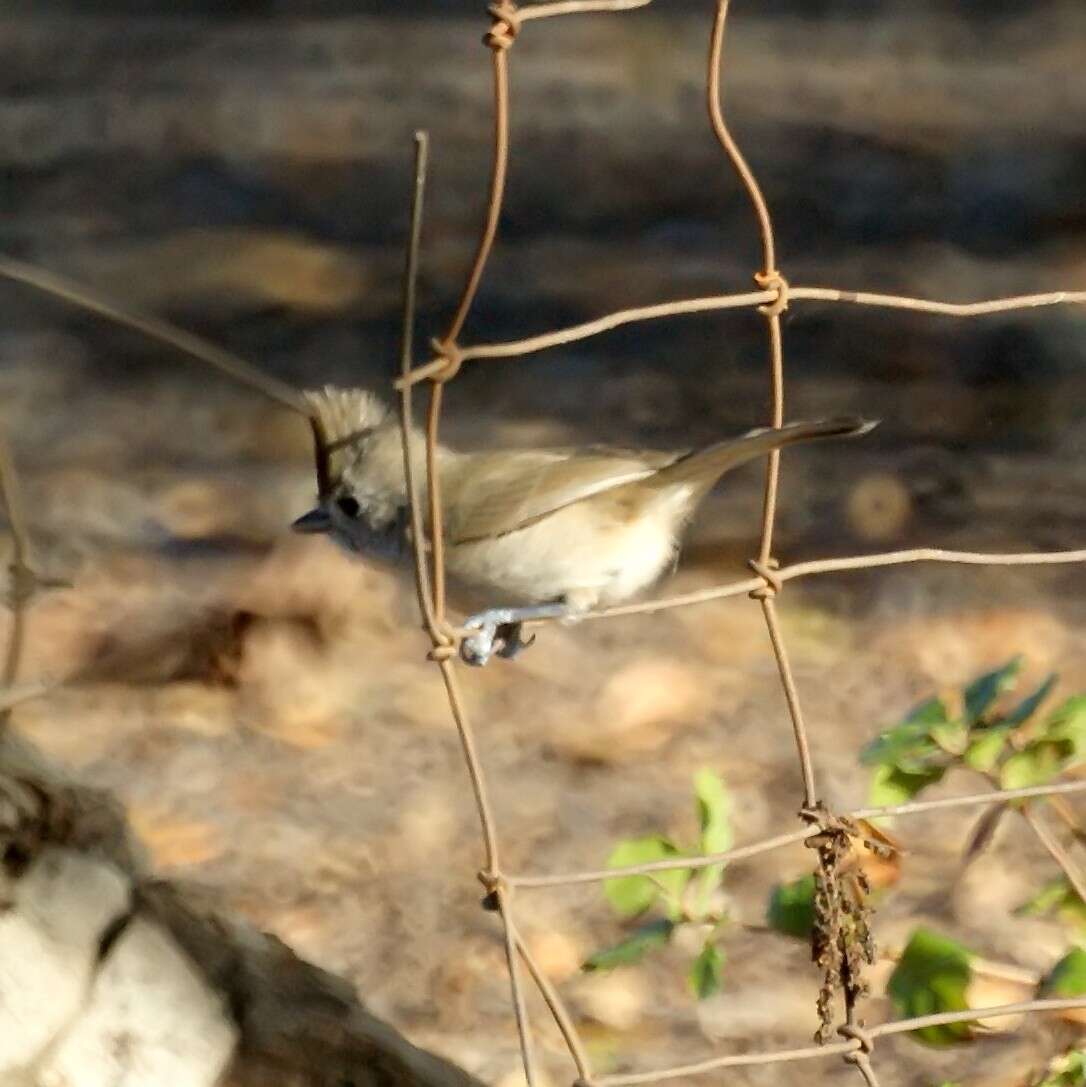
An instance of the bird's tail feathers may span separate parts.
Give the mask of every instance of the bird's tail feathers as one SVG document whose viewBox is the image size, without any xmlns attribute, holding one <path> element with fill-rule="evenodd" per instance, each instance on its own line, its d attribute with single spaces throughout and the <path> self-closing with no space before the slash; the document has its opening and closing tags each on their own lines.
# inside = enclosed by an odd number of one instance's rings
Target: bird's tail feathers
<svg viewBox="0 0 1086 1087">
<path fill-rule="evenodd" d="M 703 497 L 724 474 L 743 464 L 793 444 L 829 438 L 862 436 L 872 430 L 878 423 L 855 417 L 837 417 L 817 421 L 789 423 L 780 428 L 762 428 L 753 430 L 737 438 L 718 443 L 685 455 L 640 482 L 639 487 L 648 484 L 662 490 L 684 485 L 691 488 L 695 498 Z"/>
</svg>

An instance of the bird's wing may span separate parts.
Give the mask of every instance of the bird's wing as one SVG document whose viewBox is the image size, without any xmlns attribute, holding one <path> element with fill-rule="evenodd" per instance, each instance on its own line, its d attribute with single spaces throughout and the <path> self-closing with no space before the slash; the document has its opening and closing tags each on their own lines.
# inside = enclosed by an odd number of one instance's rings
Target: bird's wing
<svg viewBox="0 0 1086 1087">
<path fill-rule="evenodd" d="M 675 455 L 647 455 L 606 451 L 527 450 L 469 454 L 457 459 L 443 475 L 444 505 L 446 512 L 446 535 L 452 543 L 463 543 L 503 535 L 527 526 L 562 508 L 604 490 L 640 479 L 657 471 L 661 460 L 672 461 Z"/>
</svg>

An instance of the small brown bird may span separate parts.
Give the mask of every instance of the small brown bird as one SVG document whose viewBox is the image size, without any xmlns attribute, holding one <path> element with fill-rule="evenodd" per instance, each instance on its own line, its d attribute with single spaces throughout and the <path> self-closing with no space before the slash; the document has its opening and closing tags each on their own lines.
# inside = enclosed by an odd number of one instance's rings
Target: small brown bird
<svg viewBox="0 0 1086 1087">
<path fill-rule="evenodd" d="M 789 424 L 779 429 L 761 429 L 693 451 L 666 452 L 613 450 L 600 448 L 502 450 L 464 453 L 441 447 L 438 452 L 448 573 L 459 581 L 502 603 L 469 618 L 464 625 L 475 632 L 461 643 L 461 655 L 469 664 L 484 665 L 493 652 L 512 658 L 523 646 L 521 623 L 537 618 L 573 618 L 593 608 L 623 602 L 654 583 L 675 562 L 682 532 L 701 502 L 725 472 L 784 446 L 815 439 L 866 434 L 876 424 L 853 417 Z M 320 506 L 293 523 L 298 532 L 327 532 L 347 550 L 385 559 L 398 559 L 408 554 L 408 505 L 398 416 L 374 396 L 363 390 L 328 388 L 307 393 L 333 446 L 332 490 Z M 420 480 L 425 475 L 422 436 L 412 443 Z"/>
</svg>

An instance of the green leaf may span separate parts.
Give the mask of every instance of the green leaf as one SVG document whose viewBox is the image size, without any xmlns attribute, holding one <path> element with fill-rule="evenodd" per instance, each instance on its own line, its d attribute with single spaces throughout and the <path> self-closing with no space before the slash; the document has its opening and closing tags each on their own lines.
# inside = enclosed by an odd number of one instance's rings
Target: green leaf
<svg viewBox="0 0 1086 1087">
<path fill-rule="evenodd" d="M 670 913 L 675 911 L 680 897 L 690 877 L 690 871 L 684 868 L 657 872 L 650 875 L 625 876 L 604 881 L 604 892 L 613 910 L 621 917 L 634 917 L 648 910 L 658 899 L 662 899 Z M 679 849 L 662 835 L 651 835 L 643 838 L 623 841 L 619 843 L 608 858 L 607 867 L 624 867 L 681 856 Z"/>
<path fill-rule="evenodd" d="M 1044 730 L 1044 738 L 1063 745 L 1063 757 L 1065 761 L 1065 769 L 1082 761 L 1086 754 L 1086 694 L 1069 698 L 1050 715 Z"/>
<path fill-rule="evenodd" d="M 1036 742 L 1005 760 L 1000 770 L 1000 784 L 1003 789 L 1026 788 L 1047 783 L 1059 773 L 1063 767 L 1060 746 L 1049 742 Z"/>
<path fill-rule="evenodd" d="M 947 709 L 942 700 L 936 696 L 917 705 L 909 712 L 904 720 L 904 724 L 912 724 L 933 725 L 945 723 L 949 720 Z"/>
<path fill-rule="evenodd" d="M 1048 718 L 1041 733 L 1028 745 L 1004 763 L 1001 773 L 1001 783 L 1004 788 L 1018 788 L 1047 783 L 1058 774 L 1083 762 L 1086 757 L 1086 696 L 1075 696 L 1062 703 Z"/>
<path fill-rule="evenodd" d="M 975 770 L 986 773 L 994 769 L 1003 751 L 1009 737 L 1010 729 L 1000 726 L 973 732 L 975 737 L 967 748 L 963 757 L 966 764 Z"/>
<path fill-rule="evenodd" d="M 869 801 L 874 806 L 891 806 L 907 802 L 917 795 L 922 789 L 941 780 L 945 773 L 946 767 L 935 767 L 920 773 L 911 773 L 892 765 L 882 765 L 875 770 L 869 791 Z"/>
<path fill-rule="evenodd" d="M 700 845 L 702 852 L 707 854 L 726 851 L 732 847 L 734 840 L 731 818 L 732 803 L 731 798 L 720 776 L 707 769 L 701 769 L 694 776 L 694 786 L 701 834 Z"/>
<path fill-rule="evenodd" d="M 931 758 L 942 754 L 931 738 L 932 729 L 939 726 L 946 726 L 951 723 L 944 704 L 939 698 L 933 698 L 916 707 L 901 723 L 885 731 L 863 748 L 860 758 L 863 765 L 895 765 L 909 772 L 921 772 L 927 769 Z"/>
<path fill-rule="evenodd" d="M 724 955 L 714 943 L 706 942 L 702 950 L 694 961 L 689 974 L 689 982 L 694 995 L 700 1000 L 713 995 L 722 988 L 722 982 Z"/>
<path fill-rule="evenodd" d="M 1042 981 L 1038 990 L 1038 997 L 1074 997 L 1086 994 L 1086 950 L 1080 947 L 1075 947 L 1062 958 Z"/>
<path fill-rule="evenodd" d="M 595 953 L 582 964 L 582 970 L 589 972 L 610 970 L 623 965 L 631 965 L 637 963 L 651 950 L 666 945 L 670 939 L 675 927 L 674 923 L 667 919 L 658 919 L 641 926 L 627 938 L 612 947 Z"/>
<path fill-rule="evenodd" d="M 967 721 L 971 725 L 980 720 L 992 706 L 1001 693 L 1014 689 L 1023 663 L 1022 655 L 1017 655 L 1000 668 L 979 677 L 967 686 L 963 693 Z"/>
<path fill-rule="evenodd" d="M 1058 676 L 1053 672 L 1045 680 L 1038 689 L 1021 702 L 1018 706 L 1002 719 L 1002 723 L 1013 727 L 1017 727 L 1026 722 L 1035 712 L 1054 687 Z"/>
<path fill-rule="evenodd" d="M 967 1010 L 966 992 L 971 978 L 971 955 L 962 945 L 926 928 L 917 928 L 913 934 L 887 984 L 887 990 L 901 1019 L 948 1011 Z M 955 1023 L 921 1029 L 910 1033 L 919 1040 L 932 1046 L 942 1046 L 965 1040 L 971 1036 L 972 1029 L 969 1023 Z"/>
<path fill-rule="evenodd" d="M 964 753 L 969 743 L 970 733 L 965 721 L 958 720 L 932 726 L 930 732 L 931 739 L 941 750 L 953 756 L 959 756 Z"/>
<path fill-rule="evenodd" d="M 1017 916 L 1044 916 L 1055 914 L 1061 922 L 1081 932 L 1086 933 L 1086 905 L 1065 877 L 1058 877 L 1048 883 L 1034 896 L 1014 911 Z"/>
<path fill-rule="evenodd" d="M 1044 1078 L 1036 1083 L 1034 1087 L 1086 1087 L 1086 1051 L 1078 1050 L 1073 1050 L 1056 1058 L 1051 1062 Z"/>
<path fill-rule="evenodd" d="M 997 723 L 987 727 L 978 727 L 973 730 L 973 740 L 965 752 L 964 761 L 972 768 L 987 774 L 995 769 L 1004 751 L 1011 732 L 1027 722 L 1050 692 L 1056 681 L 1056 677 L 1053 673 L 1030 695 L 1005 717 L 999 719 Z M 1042 767 L 1032 755 L 1011 771 L 1012 775 L 1019 774 L 1025 777 L 1041 772 Z"/>
<path fill-rule="evenodd" d="M 707 769 L 701 769 L 694 776 L 694 788 L 700 831 L 700 851 L 707 854 L 727 851 L 735 843 L 731 820 L 732 800 L 720 776 Z M 718 864 L 703 868 L 698 877 L 698 893 L 692 910 L 701 916 L 708 908 L 711 895 L 720 884 L 724 865 Z"/>
<path fill-rule="evenodd" d="M 812 873 L 794 881 L 775 886 L 771 893 L 766 915 L 769 926 L 785 934 L 803 939 L 809 939 L 813 928 L 814 914 L 815 877 Z"/>
</svg>

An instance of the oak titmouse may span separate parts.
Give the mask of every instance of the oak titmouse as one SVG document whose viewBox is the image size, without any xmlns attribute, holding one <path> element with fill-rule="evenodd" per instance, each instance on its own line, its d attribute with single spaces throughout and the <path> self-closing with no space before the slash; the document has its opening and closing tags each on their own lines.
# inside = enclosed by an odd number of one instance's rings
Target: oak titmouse
<svg viewBox="0 0 1086 1087">
<path fill-rule="evenodd" d="M 466 453 L 438 448 L 447 570 L 456 580 L 483 592 L 501 605 L 470 617 L 464 625 L 474 632 L 461 643 L 461 656 L 471 664 L 484 664 L 493 652 L 511 658 L 526 644 L 519 635 L 522 622 L 540 618 L 572 618 L 593 608 L 623 602 L 649 586 L 674 563 L 683 530 L 699 504 L 723 474 L 741 464 L 788 445 L 821 438 L 863 435 L 876 424 L 852 417 L 789 424 L 779 429 L 761 429 L 693 451 L 626 451 L 593 447 L 562 449 L 516 449 Z M 332 449 L 332 489 L 319 506 L 293 523 L 297 532 L 326 532 L 348 550 L 386 559 L 403 557 L 409 548 L 406 486 L 399 419 L 382 401 L 364 390 L 327 388 L 305 394 L 319 416 Z M 417 477 L 426 474 L 422 435 L 415 435 L 411 445 Z"/>
</svg>

